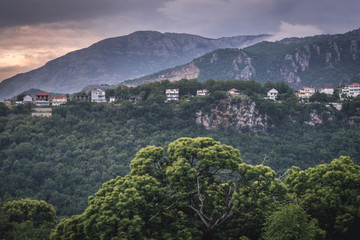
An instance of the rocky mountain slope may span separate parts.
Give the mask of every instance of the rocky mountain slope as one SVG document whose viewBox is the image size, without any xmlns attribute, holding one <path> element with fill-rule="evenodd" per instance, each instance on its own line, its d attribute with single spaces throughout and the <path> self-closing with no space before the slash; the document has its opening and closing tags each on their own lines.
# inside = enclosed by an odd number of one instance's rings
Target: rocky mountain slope
<svg viewBox="0 0 360 240">
<path fill-rule="evenodd" d="M 295 88 L 299 88 L 305 85 L 315 87 L 336 86 L 356 82 L 360 82 L 360 29 L 343 34 L 331 35 L 325 35 L 303 38 L 291 38 L 276 42 L 262 42 L 243 49 L 219 49 L 195 59 L 189 63 L 178 67 L 162 71 L 154 74 L 130 81 L 126 81 L 126 84 L 134 85 L 167 79 L 171 81 L 183 78 L 196 78 L 201 81 L 212 79 L 218 80 L 237 79 L 245 80 L 254 79 L 259 82 L 272 81 L 283 81 Z"/>
<path fill-rule="evenodd" d="M 80 90 L 87 85 L 100 84 L 118 84 L 125 80 L 134 78 L 186 63 L 195 58 L 219 48 L 237 48 L 247 46 L 262 41 L 268 35 L 249 36 L 227 37 L 216 39 L 211 39 L 189 34 L 165 33 L 164 34 L 152 31 L 141 31 L 125 36 L 107 39 L 94 44 L 87 48 L 69 53 L 47 63 L 42 67 L 32 71 L 9 78 L 0 83 L 0 99 L 13 96 L 25 90 L 32 88 L 40 88 L 47 91 L 72 93 Z"/>
</svg>

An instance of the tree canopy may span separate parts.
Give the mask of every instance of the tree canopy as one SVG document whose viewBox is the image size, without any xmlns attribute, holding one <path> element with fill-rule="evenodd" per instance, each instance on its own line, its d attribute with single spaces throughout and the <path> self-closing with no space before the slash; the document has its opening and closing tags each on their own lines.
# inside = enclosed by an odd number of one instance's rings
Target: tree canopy
<svg viewBox="0 0 360 240">
<path fill-rule="evenodd" d="M 342 157 L 335 159 L 329 164 L 323 164 L 302 171 L 297 167 L 293 167 L 286 179 L 286 184 L 290 187 L 290 191 L 298 197 L 311 216 L 319 220 L 319 226 L 327 232 L 327 239 L 357 239 L 360 235 L 360 166 L 354 164 L 349 157 Z"/>
<path fill-rule="evenodd" d="M 89 197 L 89 207 L 83 214 L 64 220 L 60 223 L 51 239 L 111 239 L 182 239 L 186 238 L 197 239 L 237 239 L 242 236 L 259 237 L 260 231 L 256 228 L 264 222 L 266 212 L 275 208 L 278 201 L 282 201 L 286 196 L 286 188 L 282 182 L 275 178 L 275 172 L 268 167 L 260 165 L 254 166 L 243 163 L 238 150 L 208 138 L 180 138 L 169 145 L 166 156 L 162 147 L 149 146 L 139 151 L 131 162 L 131 172 L 124 177 L 119 177 L 104 184 L 94 197 Z"/>
<path fill-rule="evenodd" d="M 21 240 L 25 239 L 40 240 L 44 240 L 49 239 L 50 232 L 55 226 L 57 222 L 55 210 L 53 206 L 43 201 L 34 200 L 28 199 L 22 199 L 18 200 L 13 200 L 5 203 L 0 210 L 1 214 L 0 225 L 0 239 L 8 239 Z"/>
</svg>

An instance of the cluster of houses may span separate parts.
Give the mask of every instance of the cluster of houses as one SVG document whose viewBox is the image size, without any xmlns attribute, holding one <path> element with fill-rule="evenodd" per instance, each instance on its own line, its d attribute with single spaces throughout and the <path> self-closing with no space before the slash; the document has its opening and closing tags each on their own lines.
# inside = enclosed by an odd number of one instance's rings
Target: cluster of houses
<svg viewBox="0 0 360 240">
<path fill-rule="evenodd" d="M 309 87 L 303 87 L 298 91 L 297 96 L 298 98 L 302 99 L 306 99 L 311 97 L 316 92 L 324 93 L 329 95 L 333 95 L 334 93 L 334 88 L 330 87 L 326 87 L 321 89 L 316 89 Z M 358 83 L 353 83 L 353 84 L 346 86 L 342 88 L 339 94 L 340 95 L 340 99 L 352 97 L 357 97 L 360 93 L 360 84 Z"/>
<path fill-rule="evenodd" d="M 5 103 L 10 104 L 26 104 L 30 103 L 34 104 L 38 106 L 50 106 L 48 105 L 57 106 L 64 105 L 73 98 L 71 98 L 64 94 L 63 95 L 55 96 L 51 97 L 49 92 L 37 92 L 39 93 L 35 93 L 35 99 L 33 99 L 33 97 L 29 95 L 24 96 L 23 101 L 19 101 L 13 102 L 10 100 L 5 100 Z M 91 101 L 99 103 L 106 102 L 105 91 L 104 91 L 100 89 L 93 89 L 91 92 Z M 89 97 L 86 95 L 78 95 L 80 96 L 75 96 L 74 99 L 79 100 L 89 100 Z"/>
<path fill-rule="evenodd" d="M 35 101 L 29 94 L 24 97 L 22 102 L 16 102 L 16 104 L 21 104 L 32 103 L 38 106 L 48 106 L 50 105 L 57 106 L 66 104 L 66 102 L 72 99 L 65 95 L 55 96 L 51 98 L 50 93 L 46 92 L 39 92 L 35 94 Z M 330 87 L 326 87 L 321 89 L 317 89 L 309 87 L 303 87 L 295 94 L 301 100 L 310 98 L 316 92 L 332 95 L 334 94 L 334 88 Z M 74 97 L 74 99 L 79 100 L 84 100 L 93 102 L 98 103 L 106 103 L 106 96 L 105 91 L 97 88 L 96 88 L 91 91 L 91 97 L 84 95 L 79 95 Z M 341 100 L 344 97 L 355 97 L 360 95 L 360 83 L 354 83 L 341 89 L 340 96 Z M 173 101 L 179 101 L 179 89 L 166 89 L 165 93 L 166 97 L 166 102 Z M 230 96 L 235 97 L 247 97 L 243 94 L 238 89 L 232 88 L 226 93 Z M 268 91 L 266 99 L 276 100 L 278 96 L 278 91 L 274 88 Z M 197 96 L 204 96 L 209 94 L 209 91 L 206 89 L 201 89 L 197 90 Z M 129 100 L 135 103 L 142 98 L 139 96 L 132 96 Z M 108 102 L 113 102 L 117 100 L 115 97 L 110 97 Z"/>
<path fill-rule="evenodd" d="M 25 104 L 30 103 L 34 104 L 38 106 L 49 106 L 51 103 L 53 106 L 57 106 L 65 104 L 70 99 L 65 95 L 55 96 L 52 98 L 50 97 L 50 93 L 46 92 L 39 92 L 35 94 L 35 99 L 33 99 L 33 97 L 29 95 L 24 96 L 23 101 L 16 101 L 15 104 Z M 5 100 L 5 104 L 6 103 L 12 104 L 11 100 Z"/>
<path fill-rule="evenodd" d="M 297 98 L 301 100 L 305 99 L 309 99 L 311 96 L 317 92 L 332 95 L 334 94 L 334 88 L 330 87 L 320 88 L 322 89 L 317 89 L 309 87 L 302 87 L 296 94 Z M 341 89 L 340 96 L 341 99 L 345 97 L 355 97 L 360 95 L 360 83 L 354 83 Z M 179 101 L 179 89 L 166 89 L 165 96 L 166 94 L 166 102 L 171 101 Z M 238 89 L 232 88 L 226 93 L 230 96 L 235 97 L 247 97 L 243 94 Z M 267 92 L 267 96 L 266 99 L 276 100 L 278 96 L 278 91 L 273 88 Z M 207 89 L 201 89 L 197 91 L 197 95 L 201 96 L 210 94 Z"/>
<path fill-rule="evenodd" d="M 297 97 L 301 99 L 307 99 L 309 98 L 317 92 L 326 94 L 331 95 L 335 94 L 334 93 L 334 88 L 330 87 L 326 87 L 321 89 L 317 89 L 309 87 L 304 87 L 300 89 L 297 94 Z"/>
</svg>

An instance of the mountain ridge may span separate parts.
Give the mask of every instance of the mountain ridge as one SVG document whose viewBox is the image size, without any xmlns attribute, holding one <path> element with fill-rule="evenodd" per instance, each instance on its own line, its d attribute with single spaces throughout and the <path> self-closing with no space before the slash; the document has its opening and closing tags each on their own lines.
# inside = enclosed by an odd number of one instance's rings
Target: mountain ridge
<svg viewBox="0 0 360 240">
<path fill-rule="evenodd" d="M 344 34 L 326 35 L 319 35 L 311 37 L 301 38 L 288 38 L 274 42 L 270 42 L 264 41 L 242 49 L 219 49 L 194 59 L 190 62 L 186 64 L 136 79 L 125 81 L 124 84 L 132 86 L 149 82 L 160 81 L 166 79 L 173 81 L 183 78 L 187 78 L 187 74 L 202 81 L 210 79 L 219 80 L 239 79 L 244 80 L 248 80 L 253 79 L 263 83 L 267 81 L 283 81 L 292 87 L 297 89 L 305 85 L 316 87 L 335 86 L 360 81 L 360 28 Z M 192 72 L 185 71 L 190 68 L 195 70 Z"/>
<path fill-rule="evenodd" d="M 71 52 L 50 61 L 41 67 L 25 73 L 19 74 L 13 77 L 6 79 L 0 83 L 0 98 L 11 97 L 25 90 L 33 88 L 41 88 L 47 91 L 51 91 L 71 93 L 82 90 L 86 85 L 101 84 L 118 84 L 125 80 L 142 76 L 168 68 L 183 64 L 194 58 L 219 48 L 230 47 L 240 47 L 264 40 L 268 35 L 225 37 L 216 39 L 206 38 L 197 35 L 172 33 L 162 33 L 154 31 L 139 31 L 128 35 L 105 39 L 93 44 L 87 48 L 82 49 Z"/>
</svg>

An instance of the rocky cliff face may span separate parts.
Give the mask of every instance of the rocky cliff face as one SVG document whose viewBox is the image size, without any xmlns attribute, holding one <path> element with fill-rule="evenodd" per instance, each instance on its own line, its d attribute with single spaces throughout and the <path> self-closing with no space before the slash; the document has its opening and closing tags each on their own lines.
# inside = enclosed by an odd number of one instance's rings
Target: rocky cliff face
<svg viewBox="0 0 360 240">
<path fill-rule="evenodd" d="M 316 37 L 286 39 L 275 43 L 269 42 L 262 42 L 243 49 L 221 49 L 194 59 L 191 63 L 199 69 L 198 80 L 203 81 L 210 79 L 221 80 L 233 79 L 248 80 L 253 79 L 260 82 L 273 81 L 283 81 L 296 89 L 305 86 L 310 86 L 318 88 L 328 86 L 336 86 L 360 81 L 360 29 L 344 34 L 314 36 Z M 142 83 L 153 80 L 155 75 L 142 77 Z M 166 75 L 166 71 L 162 71 L 162 74 Z"/>
<path fill-rule="evenodd" d="M 349 115 L 343 112 L 343 103 L 331 103 L 326 105 L 318 104 L 312 105 L 310 109 L 304 104 L 302 110 L 285 116 L 281 120 L 281 122 L 274 124 L 271 113 L 260 113 L 255 102 L 250 99 L 230 98 L 221 101 L 220 103 L 208 110 L 201 109 L 197 110 L 195 119 L 196 123 L 202 125 L 207 129 L 211 130 L 223 128 L 226 129 L 230 128 L 235 131 L 240 132 L 261 132 L 266 131 L 276 126 L 276 124 L 307 124 L 315 127 L 320 126 L 328 122 L 339 121 L 339 115 L 342 123 L 351 125 L 360 124 L 360 107 L 357 106 Z"/>
<path fill-rule="evenodd" d="M 225 100 L 209 112 L 205 112 L 202 110 L 198 110 L 196 113 L 196 123 L 203 125 L 207 129 L 218 129 L 219 127 L 228 128 L 230 127 L 239 131 L 251 131 L 255 132 L 262 131 L 266 131 L 268 127 L 267 116 L 261 115 L 256 108 L 255 102 L 247 100 L 244 101 L 238 100 L 237 103 L 233 103 L 229 100 Z"/>
<path fill-rule="evenodd" d="M 211 39 L 189 34 L 163 33 L 151 31 L 141 31 L 125 36 L 107 39 L 94 44 L 88 48 L 72 52 L 62 57 L 52 60 L 42 67 L 33 71 L 15 76 L 0 83 L 0 99 L 13 96 L 25 90 L 33 88 L 40 88 L 46 91 L 72 93 L 80 90 L 87 85 L 114 84 L 118 84 L 125 80 L 141 76 L 186 63 L 204 54 L 220 48 L 238 48 L 262 41 L 267 35 L 228 37 L 216 39 Z M 172 79 L 179 79 L 183 76 L 188 78 L 196 77 L 196 66 L 189 66 L 181 71 L 177 71 L 178 75 Z"/>
</svg>

